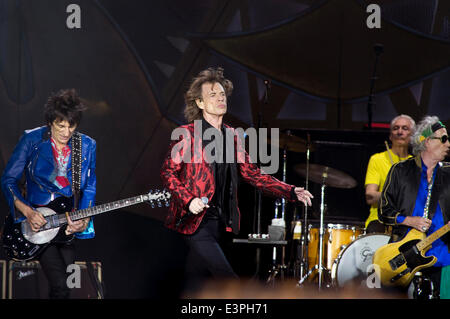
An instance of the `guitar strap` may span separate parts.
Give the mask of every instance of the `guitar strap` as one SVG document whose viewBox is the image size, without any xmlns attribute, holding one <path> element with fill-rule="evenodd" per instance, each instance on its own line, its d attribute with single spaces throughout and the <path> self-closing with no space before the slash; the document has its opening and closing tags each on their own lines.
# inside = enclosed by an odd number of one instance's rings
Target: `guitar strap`
<svg viewBox="0 0 450 319">
<path fill-rule="evenodd" d="M 431 181 L 432 182 L 428 183 L 428 189 L 426 201 L 424 209 L 423 218 L 429 218 L 431 219 L 429 215 L 429 211 L 431 198 L 432 191 L 434 183 L 435 176 L 433 176 Z"/>
<path fill-rule="evenodd" d="M 74 210 L 78 210 L 78 204 L 80 196 L 81 180 L 81 173 L 82 151 L 82 147 L 81 135 L 75 131 L 72 137 L 72 192 L 74 196 Z"/>
</svg>

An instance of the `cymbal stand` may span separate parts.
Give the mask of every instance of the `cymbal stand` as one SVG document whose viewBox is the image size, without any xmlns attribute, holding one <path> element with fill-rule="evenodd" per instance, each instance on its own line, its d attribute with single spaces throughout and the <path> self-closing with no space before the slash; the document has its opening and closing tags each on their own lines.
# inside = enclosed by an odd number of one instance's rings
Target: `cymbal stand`
<svg viewBox="0 0 450 319">
<path fill-rule="evenodd" d="M 285 145 L 283 149 L 283 160 L 282 177 L 282 181 L 285 182 L 286 182 L 287 178 L 287 145 Z M 286 200 L 287 199 L 283 198 L 281 200 L 281 217 L 284 221 L 285 219 L 285 214 Z M 287 131 L 287 135 L 291 135 L 290 131 Z"/>
<path fill-rule="evenodd" d="M 324 225 L 324 202 L 326 178 L 328 177 L 328 167 L 326 167 L 322 175 L 323 180 L 321 188 L 321 195 L 320 216 L 320 220 L 319 241 L 319 260 L 318 271 L 319 275 L 318 282 L 318 286 L 319 290 L 321 289 L 323 276 L 322 275 L 322 270 L 323 272 L 324 268 L 322 265 L 323 261 L 323 246 L 324 228 L 323 223 Z"/>
<path fill-rule="evenodd" d="M 328 167 L 327 166 L 322 174 L 321 199 L 320 212 L 319 246 L 319 250 L 318 263 L 310 270 L 306 276 L 301 278 L 298 285 L 302 285 L 307 278 L 315 271 L 318 270 L 318 285 L 319 291 L 322 287 L 323 275 L 323 270 L 328 271 L 323 265 L 323 259 L 324 251 L 323 247 L 324 229 L 324 215 L 325 205 L 324 200 L 325 196 L 326 180 L 328 176 Z"/>
<path fill-rule="evenodd" d="M 308 224 L 307 215 L 307 210 L 308 208 L 306 204 L 304 207 L 304 215 L 302 231 L 301 238 L 301 254 L 300 259 L 301 257 L 300 268 L 300 278 L 304 278 L 303 277 L 308 268 L 308 258 L 307 260 L 308 252 L 308 242 L 307 238 L 308 230 L 307 222 Z M 308 132 L 307 136 L 307 140 L 306 163 L 306 171 L 305 190 L 308 190 L 309 172 L 310 150 L 310 135 Z"/>
</svg>

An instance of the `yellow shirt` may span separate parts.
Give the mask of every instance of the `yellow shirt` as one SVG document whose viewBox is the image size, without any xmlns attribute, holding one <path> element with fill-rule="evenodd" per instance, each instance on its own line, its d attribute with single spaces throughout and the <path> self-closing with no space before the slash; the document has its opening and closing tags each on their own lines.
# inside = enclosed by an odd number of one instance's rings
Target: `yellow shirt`
<svg viewBox="0 0 450 319">
<path fill-rule="evenodd" d="M 370 158 L 368 165 L 365 182 L 365 187 L 369 184 L 374 184 L 378 185 L 378 191 L 381 192 L 383 188 L 387 175 L 392 165 L 396 163 L 407 159 L 413 156 L 411 154 L 404 158 L 400 158 L 390 150 L 386 151 L 374 154 Z M 369 217 L 367 219 L 365 223 L 366 229 L 370 222 L 374 220 L 378 220 L 378 209 L 376 205 L 371 205 Z M 392 158 L 392 163 L 391 161 L 390 157 Z"/>
</svg>

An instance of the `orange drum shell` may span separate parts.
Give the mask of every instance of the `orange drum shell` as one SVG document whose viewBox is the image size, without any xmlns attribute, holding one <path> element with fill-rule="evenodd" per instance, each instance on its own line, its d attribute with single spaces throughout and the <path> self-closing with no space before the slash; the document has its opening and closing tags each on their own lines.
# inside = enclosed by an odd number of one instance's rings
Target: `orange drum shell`
<svg viewBox="0 0 450 319">
<path fill-rule="evenodd" d="M 335 259 L 336 259 L 341 251 L 350 244 L 359 236 L 365 233 L 365 229 L 359 226 L 344 224 L 331 224 L 329 223 L 324 225 L 323 258 L 322 262 L 323 266 L 330 270 L 331 270 Z M 317 225 L 310 224 L 308 228 L 308 268 L 310 269 L 319 264 L 319 226 Z"/>
</svg>

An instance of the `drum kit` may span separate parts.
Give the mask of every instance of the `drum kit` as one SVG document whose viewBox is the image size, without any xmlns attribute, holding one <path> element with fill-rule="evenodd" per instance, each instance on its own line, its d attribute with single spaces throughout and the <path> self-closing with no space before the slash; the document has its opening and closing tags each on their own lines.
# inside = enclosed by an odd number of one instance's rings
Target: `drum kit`
<svg viewBox="0 0 450 319">
<path fill-rule="evenodd" d="M 295 172 L 305 179 L 305 189 L 308 190 L 308 181 L 321 185 L 320 204 L 320 218 L 308 220 L 308 208 L 304 207 L 303 219 L 292 221 L 292 229 L 296 226 L 297 231 L 293 233 L 294 238 L 293 243 L 298 245 L 299 256 L 296 256 L 293 272 L 298 280 L 298 287 L 308 283 L 317 284 L 319 289 L 335 287 L 342 287 L 352 282 L 367 280 L 372 262 L 372 256 L 378 248 L 388 243 L 390 236 L 386 234 L 375 233 L 366 235 L 363 222 L 349 222 L 347 218 L 331 217 L 325 218 L 326 202 L 325 197 L 327 187 L 349 189 L 356 187 L 357 183 L 354 178 L 344 172 L 324 165 L 310 164 L 310 152 L 314 150 L 309 137 L 305 140 L 293 135 L 289 133 L 281 133 L 277 144 L 284 150 L 283 157 L 283 180 L 285 181 L 287 151 L 306 153 L 306 164 L 298 164 L 294 166 Z M 301 226 L 301 234 L 298 233 L 298 226 Z"/>
</svg>

